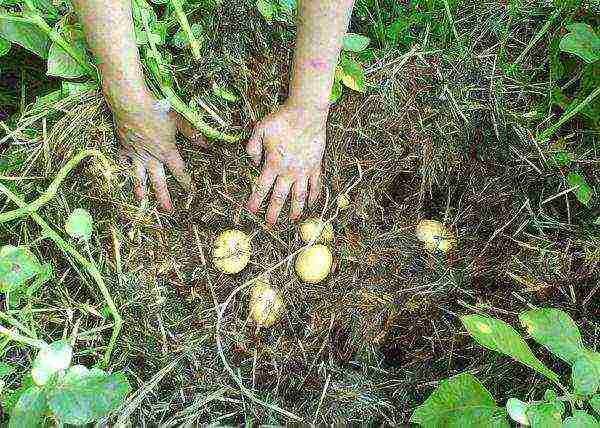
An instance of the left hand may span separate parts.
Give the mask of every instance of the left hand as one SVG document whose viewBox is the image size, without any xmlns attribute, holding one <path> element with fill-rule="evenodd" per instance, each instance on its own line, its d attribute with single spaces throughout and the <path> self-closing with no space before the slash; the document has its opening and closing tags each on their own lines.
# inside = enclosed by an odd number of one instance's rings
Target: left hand
<svg viewBox="0 0 600 428">
<path fill-rule="evenodd" d="M 298 219 L 302 213 L 308 195 L 309 205 L 313 204 L 319 196 L 321 185 L 321 164 L 325 146 L 325 129 L 328 111 L 313 111 L 288 103 L 256 125 L 253 135 L 247 145 L 247 151 L 256 165 L 260 165 L 261 158 L 264 150 L 265 156 L 263 168 L 247 206 L 249 211 L 256 213 L 272 188 L 273 190 L 267 211 L 266 220 L 268 224 L 275 224 L 290 193 L 292 194 L 290 218 L 294 220 Z"/>
</svg>

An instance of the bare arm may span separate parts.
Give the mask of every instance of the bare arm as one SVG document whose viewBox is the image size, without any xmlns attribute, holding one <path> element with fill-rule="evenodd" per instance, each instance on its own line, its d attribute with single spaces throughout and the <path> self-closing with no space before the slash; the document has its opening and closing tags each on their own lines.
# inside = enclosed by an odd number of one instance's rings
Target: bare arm
<svg viewBox="0 0 600 428">
<path fill-rule="evenodd" d="M 319 194 L 321 185 L 321 163 L 325 147 L 325 127 L 330 105 L 329 101 L 337 62 L 340 54 L 343 38 L 349 24 L 354 0 L 300 0 L 297 48 L 295 54 L 290 87 L 290 96 L 285 104 L 276 112 L 257 124 L 254 134 L 248 143 L 247 151 L 258 166 L 264 151 L 264 164 L 247 208 L 252 212 L 256 212 L 269 193 L 273 189 L 266 217 L 268 223 L 275 223 L 290 192 L 292 196 L 290 218 L 295 219 L 301 216 L 308 195 L 309 204 L 314 203 Z"/>
<path fill-rule="evenodd" d="M 102 79 L 102 90 L 112 110 L 117 126 L 117 131 L 123 147 L 122 152 L 123 156 L 131 161 L 135 183 L 134 191 L 139 200 L 143 200 L 146 195 L 146 182 L 149 175 L 158 200 L 165 209 L 171 209 L 172 205 L 166 182 L 163 164 L 167 165 L 177 180 L 187 189 L 191 188 L 191 178 L 185 171 L 184 163 L 175 146 L 175 137 L 177 130 L 182 131 L 188 138 L 199 139 L 199 135 L 192 130 L 190 125 L 175 114 L 164 110 L 146 87 L 135 37 L 131 5 L 131 0 L 74 0 L 74 4 L 84 28 L 88 44 L 97 60 Z"/>
</svg>

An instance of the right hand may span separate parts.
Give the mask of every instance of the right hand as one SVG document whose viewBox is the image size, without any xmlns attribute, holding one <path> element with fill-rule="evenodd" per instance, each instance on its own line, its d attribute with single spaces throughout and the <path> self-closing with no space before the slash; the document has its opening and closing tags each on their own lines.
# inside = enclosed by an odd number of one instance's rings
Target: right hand
<svg viewBox="0 0 600 428">
<path fill-rule="evenodd" d="M 177 180 L 188 192 L 194 188 L 190 175 L 186 172 L 184 162 L 179 153 L 175 144 L 175 138 L 178 131 L 198 145 L 205 145 L 202 135 L 198 132 L 184 119 L 175 112 L 166 110 L 153 96 L 149 95 L 144 102 L 129 107 L 127 112 L 113 111 L 116 124 L 116 131 L 122 145 L 121 155 L 132 163 L 134 182 L 134 192 L 138 200 L 142 201 L 147 196 L 147 179 L 149 174 L 157 200 L 165 210 L 172 210 L 172 204 L 166 182 L 164 167 L 165 164 Z"/>
</svg>

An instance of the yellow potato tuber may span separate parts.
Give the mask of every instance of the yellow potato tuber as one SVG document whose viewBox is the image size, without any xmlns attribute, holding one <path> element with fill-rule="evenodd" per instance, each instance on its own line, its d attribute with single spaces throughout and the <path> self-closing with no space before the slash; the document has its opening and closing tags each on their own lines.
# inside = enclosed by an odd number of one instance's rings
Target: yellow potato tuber
<svg viewBox="0 0 600 428">
<path fill-rule="evenodd" d="M 285 304 L 280 292 L 276 288 L 272 287 L 269 283 L 262 280 L 258 280 L 253 284 L 249 303 L 250 315 L 258 327 L 270 327 L 278 320 L 285 309 Z"/>
<path fill-rule="evenodd" d="M 245 268 L 249 261 L 251 252 L 250 239 L 244 232 L 238 230 L 230 229 L 221 233 L 217 238 L 215 242 L 212 254 L 214 264 L 217 269 L 226 274 L 234 274 L 238 273 Z"/>
<path fill-rule="evenodd" d="M 299 277 L 303 282 L 315 284 L 324 280 L 330 272 L 333 260 L 332 255 L 328 247 L 318 244 L 307 248 L 300 252 L 295 261 L 295 269 Z"/>
<path fill-rule="evenodd" d="M 334 235 L 332 223 L 326 223 L 318 218 L 310 218 L 301 223 L 299 230 L 299 235 L 303 242 L 307 243 L 312 241 L 326 243 L 333 241 Z"/>
<path fill-rule="evenodd" d="M 452 250 L 456 245 L 456 239 L 453 233 L 440 222 L 433 220 L 421 220 L 416 227 L 416 235 L 419 240 L 424 243 L 424 245 L 427 251 L 434 252 L 440 251 L 446 253 Z"/>
</svg>

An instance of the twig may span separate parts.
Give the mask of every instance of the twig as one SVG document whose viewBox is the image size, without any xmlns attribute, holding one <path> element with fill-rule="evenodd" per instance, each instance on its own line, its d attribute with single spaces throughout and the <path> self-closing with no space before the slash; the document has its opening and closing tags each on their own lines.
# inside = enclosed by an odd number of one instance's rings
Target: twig
<svg viewBox="0 0 600 428">
<path fill-rule="evenodd" d="M 38 349 L 42 349 L 48 346 L 48 344 L 42 340 L 38 340 L 27 337 L 6 328 L 0 325 L 0 334 L 5 336 L 14 341 L 25 344 Z"/>
</svg>

